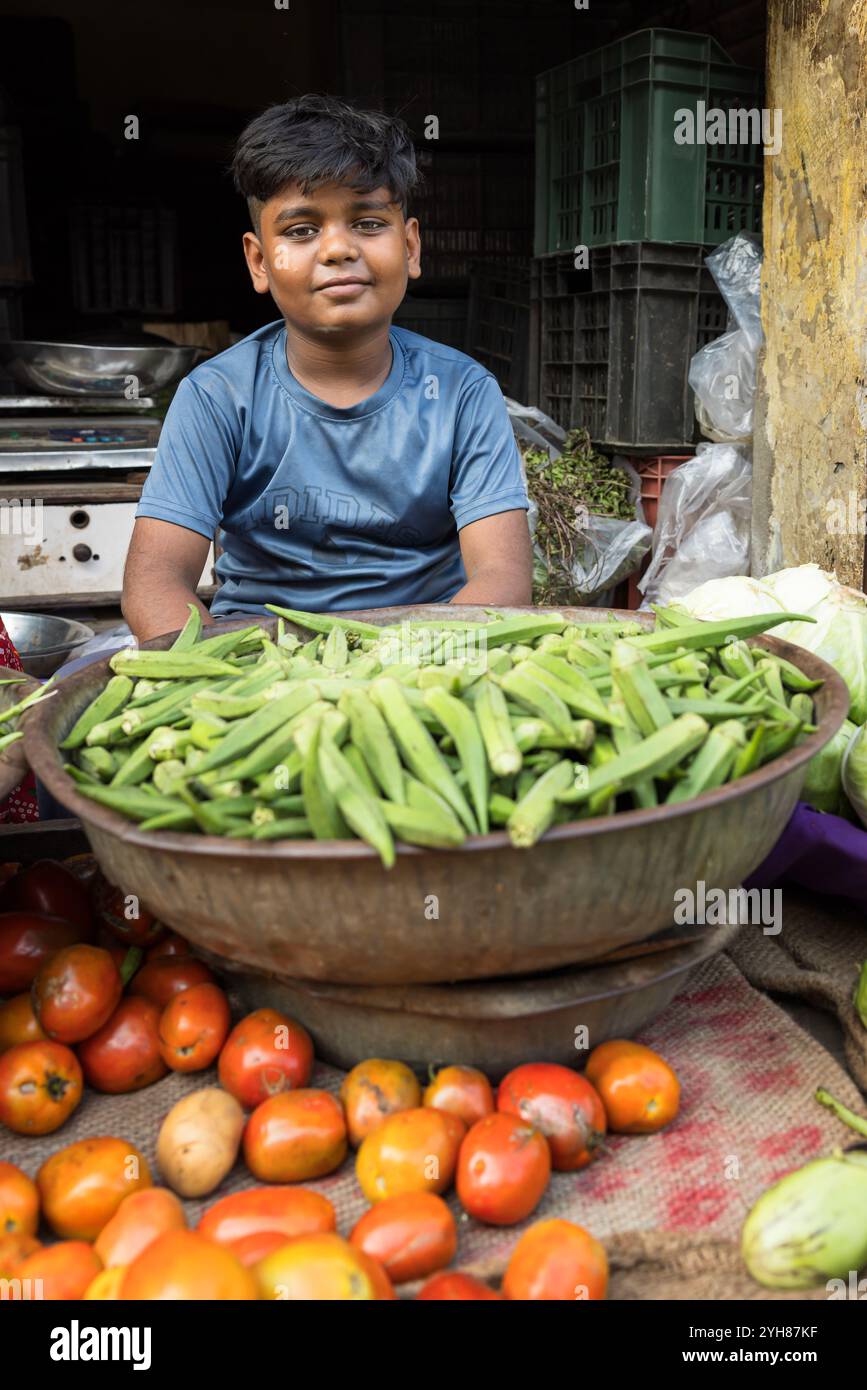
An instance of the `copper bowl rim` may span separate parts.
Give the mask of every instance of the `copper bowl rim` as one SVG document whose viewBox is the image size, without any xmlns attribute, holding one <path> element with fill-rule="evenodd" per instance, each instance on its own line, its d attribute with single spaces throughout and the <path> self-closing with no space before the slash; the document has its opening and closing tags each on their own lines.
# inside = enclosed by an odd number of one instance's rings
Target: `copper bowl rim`
<svg viewBox="0 0 867 1390">
<path fill-rule="evenodd" d="M 75 782 L 62 769 L 60 751 L 44 726 L 48 711 L 42 702 L 22 716 L 23 744 L 29 764 L 54 796 L 74 813 L 86 828 L 89 823 L 125 843 L 148 850 L 241 859 L 251 862 L 379 860 L 378 852 L 361 840 L 339 841 L 312 840 L 256 841 L 173 831 L 140 831 L 135 823 L 79 793 Z M 564 823 L 550 828 L 541 842 L 594 838 L 621 830 L 625 832 L 668 822 L 720 806 L 773 783 L 807 763 L 835 735 L 849 714 L 850 696 L 846 684 L 833 667 L 805 649 L 766 634 L 749 640 L 750 645 L 762 646 L 793 663 L 810 679 L 822 679 L 826 705 L 819 726 L 804 742 L 753 773 L 687 801 Z M 514 849 L 505 829 L 468 837 L 462 845 L 449 850 L 428 850 L 395 842 L 397 856 L 438 856 Z M 647 622 L 651 615 L 631 610 L 563 608 L 554 610 L 580 622 L 615 620 Z M 74 674 L 57 687 L 63 693 L 91 680 L 96 671 L 110 677 L 109 657 Z M 342 610 L 339 616 L 393 622 L 382 616 L 410 609 Z M 276 626 L 276 619 L 250 613 L 249 622 L 243 619 L 222 625 L 222 631 L 252 623 Z M 146 650 L 168 649 L 177 633 L 170 633 L 141 645 Z M 418 609 L 461 611 L 459 605 L 419 605 L 410 610 L 418 615 Z M 523 614 L 547 610 L 515 606 L 498 609 L 506 614 Z"/>
</svg>

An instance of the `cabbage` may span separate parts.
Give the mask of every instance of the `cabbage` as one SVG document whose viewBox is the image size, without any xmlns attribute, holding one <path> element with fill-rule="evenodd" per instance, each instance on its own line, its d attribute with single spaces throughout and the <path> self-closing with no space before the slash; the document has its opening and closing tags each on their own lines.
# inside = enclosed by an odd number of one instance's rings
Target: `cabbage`
<svg viewBox="0 0 867 1390">
<path fill-rule="evenodd" d="M 801 799 L 818 810 L 851 819 L 851 809 L 847 802 L 842 765 L 853 736 L 858 726 L 846 720 L 838 731 L 825 747 L 809 761 L 807 768 L 807 775 L 801 794 Z M 867 800 L 867 781 L 865 781 L 865 800 Z"/>
<path fill-rule="evenodd" d="M 835 668 L 845 681 L 850 695 L 849 717 L 857 724 L 863 724 L 867 718 L 867 605 L 855 591 L 839 586 L 810 611 L 817 621 L 813 623 L 796 621 L 784 625 L 778 633 L 788 641 L 813 652 Z"/>
<path fill-rule="evenodd" d="M 841 587 L 833 572 L 823 571 L 815 562 L 778 571 L 763 578 L 761 582 L 765 590 L 770 592 L 785 611 L 808 614 L 835 590 Z"/>
<path fill-rule="evenodd" d="M 842 766 L 842 778 L 844 791 L 855 812 L 863 825 L 867 826 L 867 732 L 867 725 L 862 725 L 851 739 L 844 755 Z"/>
<path fill-rule="evenodd" d="M 765 585 L 764 581 L 744 576 L 733 576 L 705 581 L 679 600 L 672 606 L 699 620 L 715 621 L 768 613 L 778 610 L 803 613 L 808 611 L 801 607 L 786 608 Z"/>
</svg>

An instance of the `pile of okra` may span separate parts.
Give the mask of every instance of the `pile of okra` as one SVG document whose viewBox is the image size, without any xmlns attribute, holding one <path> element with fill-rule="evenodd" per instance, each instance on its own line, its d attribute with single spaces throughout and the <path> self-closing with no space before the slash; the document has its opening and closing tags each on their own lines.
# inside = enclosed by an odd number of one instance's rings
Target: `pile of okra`
<svg viewBox="0 0 867 1390">
<path fill-rule="evenodd" d="M 382 627 L 354 619 L 269 607 L 279 617 L 274 641 L 259 624 L 204 638 L 197 609 L 168 651 L 125 649 L 111 657 L 112 678 L 59 745 L 72 759 L 65 766 L 83 794 L 154 831 L 164 829 L 255 840 L 360 838 L 375 848 L 387 868 L 394 862 L 395 840 L 435 850 L 455 848 L 469 836 L 504 826 L 515 847 L 530 847 L 555 823 L 680 802 L 754 771 L 814 730 L 812 692 L 819 684 L 788 662 L 744 640 L 801 615 L 778 613 L 714 623 L 695 622 L 669 609 L 658 610 L 655 630 L 612 620 L 580 625 L 548 610 L 512 618 L 491 613 L 487 623 L 432 621 Z M 306 642 L 291 633 L 284 620 L 314 635 Z"/>
</svg>

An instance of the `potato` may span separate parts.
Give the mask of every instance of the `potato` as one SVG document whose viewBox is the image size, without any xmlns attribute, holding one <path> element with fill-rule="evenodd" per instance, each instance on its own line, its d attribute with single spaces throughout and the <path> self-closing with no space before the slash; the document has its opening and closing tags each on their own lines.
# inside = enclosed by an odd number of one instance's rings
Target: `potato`
<svg viewBox="0 0 867 1390">
<path fill-rule="evenodd" d="M 162 1124 L 157 1145 L 158 1164 L 167 1184 L 182 1197 L 198 1197 L 214 1191 L 235 1163 L 245 1122 L 244 1110 L 235 1098 L 219 1087 L 207 1087 L 185 1096 L 172 1107 Z"/>
</svg>

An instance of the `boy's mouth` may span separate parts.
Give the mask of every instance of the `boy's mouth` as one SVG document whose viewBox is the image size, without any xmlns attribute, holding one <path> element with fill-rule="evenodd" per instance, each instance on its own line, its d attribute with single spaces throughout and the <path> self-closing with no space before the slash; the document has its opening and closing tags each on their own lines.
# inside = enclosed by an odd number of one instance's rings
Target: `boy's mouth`
<svg viewBox="0 0 867 1390">
<path fill-rule="evenodd" d="M 371 281 L 358 277 L 351 276 L 349 277 L 335 277 L 326 281 L 321 285 L 314 287 L 316 292 L 324 293 L 329 297 L 340 299 L 355 297 L 371 285 Z"/>
</svg>

